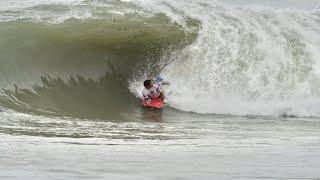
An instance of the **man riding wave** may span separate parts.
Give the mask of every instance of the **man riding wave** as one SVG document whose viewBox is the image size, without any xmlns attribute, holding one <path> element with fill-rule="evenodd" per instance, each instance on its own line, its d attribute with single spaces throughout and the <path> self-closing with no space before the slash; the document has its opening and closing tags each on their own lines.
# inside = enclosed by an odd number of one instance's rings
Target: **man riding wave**
<svg viewBox="0 0 320 180">
<path fill-rule="evenodd" d="M 152 80 L 145 80 L 143 84 L 144 84 L 144 88 L 142 92 L 143 100 L 144 102 L 149 103 L 150 103 L 152 99 L 161 99 L 159 100 L 163 101 L 165 97 L 163 92 L 162 87 L 160 83 L 156 84 L 153 83 Z"/>
</svg>

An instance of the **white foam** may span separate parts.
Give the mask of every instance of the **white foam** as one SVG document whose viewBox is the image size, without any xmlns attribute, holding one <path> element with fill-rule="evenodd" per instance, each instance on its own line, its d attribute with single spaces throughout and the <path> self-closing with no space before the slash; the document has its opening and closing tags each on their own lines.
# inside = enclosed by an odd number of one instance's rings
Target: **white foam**
<svg viewBox="0 0 320 180">
<path fill-rule="evenodd" d="M 16 0 L 18 1 L 12 0 L 8 1 L 4 0 L 0 0 L 0 11 L 7 11 L 20 9 L 32 7 L 37 5 L 54 4 L 70 4 L 74 3 L 81 2 L 81 0 L 40 0 L 42 1 L 36 0 L 22 0 L 24 1 Z"/>
<path fill-rule="evenodd" d="M 0 22 L 6 22 L 20 20 L 27 20 L 39 22 L 52 23 L 56 24 L 61 23 L 71 18 L 79 19 L 83 19 L 94 18 L 94 19 L 105 18 L 104 15 L 108 12 L 112 14 L 123 15 L 127 13 L 142 13 L 138 10 L 128 4 L 121 4 L 118 2 L 112 4 L 113 1 L 95 1 L 71 0 L 47 0 L 41 1 L 29 0 L 21 2 L 22 1 L 11 1 L 9 2 L 0 0 Z"/>
<path fill-rule="evenodd" d="M 202 113 L 208 113 L 242 115 L 263 115 L 272 116 L 285 115 L 308 116 L 320 116 L 318 108 L 320 104 L 320 76 L 319 72 L 320 66 L 320 18 L 318 14 L 305 11 L 284 10 L 256 6 L 248 7 L 235 6 L 211 1 L 178 1 L 166 1 L 166 3 L 156 3 L 150 6 L 151 2 L 139 1 L 151 9 L 157 7 L 156 11 L 162 11 L 180 21 L 187 16 L 200 20 L 202 24 L 197 41 L 178 54 L 177 60 L 163 70 L 162 74 L 171 84 L 165 88 L 169 105 L 181 110 Z"/>
</svg>

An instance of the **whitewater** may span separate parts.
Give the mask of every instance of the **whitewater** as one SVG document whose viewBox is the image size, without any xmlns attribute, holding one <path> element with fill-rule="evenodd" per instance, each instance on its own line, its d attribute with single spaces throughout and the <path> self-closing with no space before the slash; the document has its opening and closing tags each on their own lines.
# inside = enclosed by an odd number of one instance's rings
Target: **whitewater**
<svg viewBox="0 0 320 180">
<path fill-rule="evenodd" d="M 201 26 L 197 40 L 192 44 L 174 56 L 174 62 L 162 71 L 162 75 L 172 84 L 167 89 L 169 96 L 168 103 L 179 109 L 192 112 L 239 115 L 254 115 L 273 116 L 286 115 L 319 117 L 319 50 L 320 46 L 319 31 L 319 16 L 318 11 L 308 12 L 284 10 L 280 11 L 270 8 L 227 6 L 217 3 L 213 5 L 208 3 L 191 2 L 182 7 L 179 3 L 172 3 L 172 9 L 179 9 L 183 15 L 200 20 Z M 158 10 L 161 5 L 153 5 Z"/>
<path fill-rule="evenodd" d="M 44 0 L 8 1 L 0 0 L 0 152 L 0 178 L 9 179 L 220 179 L 319 179 L 320 139 L 320 2 L 316 0 L 301 1 L 295 0 L 266 1 L 208 0 L 151 0 L 88 0 Z M 160 75 L 167 82 L 163 87 L 166 97 L 165 109 L 160 110 L 142 109 L 140 100 L 143 80 Z"/>
</svg>

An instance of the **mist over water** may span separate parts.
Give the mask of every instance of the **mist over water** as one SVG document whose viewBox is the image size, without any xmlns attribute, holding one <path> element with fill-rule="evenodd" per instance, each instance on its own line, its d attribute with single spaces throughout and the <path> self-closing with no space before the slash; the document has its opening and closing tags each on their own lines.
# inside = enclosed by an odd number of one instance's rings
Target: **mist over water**
<svg viewBox="0 0 320 180">
<path fill-rule="evenodd" d="M 241 115 L 252 115 L 275 116 L 287 115 L 302 116 L 319 116 L 319 70 L 319 12 L 313 9 L 315 11 L 300 11 L 259 6 L 259 1 L 253 6 L 241 6 L 217 2 L 213 4 L 211 3 L 188 2 L 183 6 L 174 0 L 170 5 L 163 5 L 163 11 L 170 13 L 174 10 L 179 9 L 179 13 L 199 20 L 201 25 L 196 42 L 173 55 L 174 62 L 163 70 L 161 75 L 171 83 L 166 89 L 168 96 L 168 103 L 178 109 L 202 113 Z"/>
<path fill-rule="evenodd" d="M 317 0 L 307 0 L 303 1 L 295 0 L 268 0 L 270 1 L 258 0 L 221 0 L 221 2 L 226 2 L 234 5 L 251 6 L 257 6 L 257 5 L 261 6 L 265 6 L 274 8 L 279 9 L 284 9 L 303 10 L 315 10 L 320 7 L 319 6 L 320 2 Z"/>
</svg>

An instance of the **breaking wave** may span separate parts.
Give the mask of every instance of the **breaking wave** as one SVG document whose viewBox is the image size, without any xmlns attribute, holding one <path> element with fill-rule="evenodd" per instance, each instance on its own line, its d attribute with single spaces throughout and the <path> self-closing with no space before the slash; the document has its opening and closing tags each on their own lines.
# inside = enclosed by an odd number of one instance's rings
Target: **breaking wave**
<svg viewBox="0 0 320 180">
<path fill-rule="evenodd" d="M 312 12 L 255 7 L 237 6 L 214 1 L 210 2 L 174 1 L 64 1 L 37 3 L 32 1 L 31 5 L 26 2 L 25 6 L 18 9 L 12 5 L 6 9 L 0 9 L 0 77 L 2 89 L 1 106 L 23 112 L 51 115 L 115 119 L 122 113 L 127 113 L 140 105 L 137 99 L 141 90 L 141 82 L 144 78 L 159 74 L 170 83 L 164 88 L 167 95 L 167 105 L 182 111 L 210 114 L 281 116 L 297 116 L 320 117 L 320 58 L 320 12 L 314 9 Z"/>
</svg>

